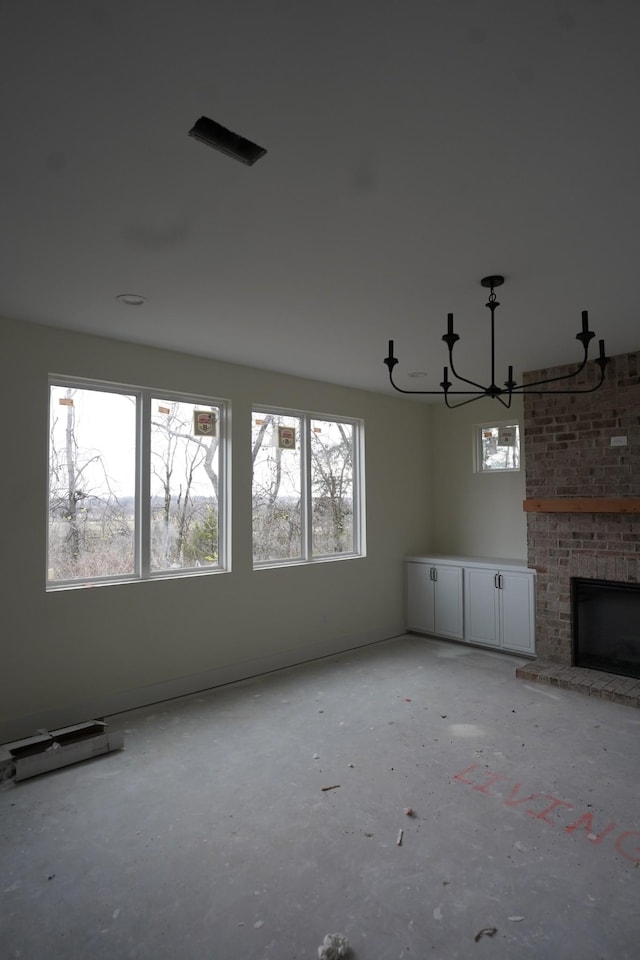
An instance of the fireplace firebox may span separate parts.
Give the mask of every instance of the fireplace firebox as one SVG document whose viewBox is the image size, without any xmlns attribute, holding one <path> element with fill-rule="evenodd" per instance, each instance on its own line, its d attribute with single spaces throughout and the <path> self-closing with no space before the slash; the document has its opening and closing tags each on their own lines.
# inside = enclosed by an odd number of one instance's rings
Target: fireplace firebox
<svg viewBox="0 0 640 960">
<path fill-rule="evenodd" d="M 573 622 L 573 659 L 574 665 L 640 679 L 640 584 L 590 579 L 572 578 L 571 583 Z"/>
</svg>

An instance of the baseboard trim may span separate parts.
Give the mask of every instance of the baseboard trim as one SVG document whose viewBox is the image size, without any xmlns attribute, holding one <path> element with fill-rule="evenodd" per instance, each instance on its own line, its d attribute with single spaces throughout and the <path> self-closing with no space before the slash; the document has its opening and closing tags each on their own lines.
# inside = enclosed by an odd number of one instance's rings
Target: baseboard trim
<svg viewBox="0 0 640 960">
<path fill-rule="evenodd" d="M 52 729 L 99 717 L 109 717 L 134 709 L 196 693 L 348 651 L 398 637 L 406 633 L 404 623 L 393 627 L 356 634 L 292 649 L 182 677 L 146 686 L 91 698 L 75 703 L 2 722 L 0 726 L 0 743 L 6 743 L 29 736 L 39 729 Z"/>
</svg>

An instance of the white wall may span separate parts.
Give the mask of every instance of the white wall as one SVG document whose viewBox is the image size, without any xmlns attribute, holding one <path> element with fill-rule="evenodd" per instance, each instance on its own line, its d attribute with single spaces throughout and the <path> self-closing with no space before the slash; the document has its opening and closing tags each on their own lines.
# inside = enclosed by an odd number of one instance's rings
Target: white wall
<svg viewBox="0 0 640 960">
<path fill-rule="evenodd" d="M 431 547 L 433 551 L 476 556 L 489 556 L 527 559 L 526 520 L 522 504 L 525 497 L 524 447 L 521 441 L 522 467 L 518 473 L 474 473 L 473 446 L 473 425 L 493 421 L 513 420 L 519 423 L 523 434 L 522 398 L 515 398 L 509 412 L 495 400 L 483 399 L 450 411 L 445 405 L 432 405 L 431 456 L 431 490 L 435 507 L 432 518 L 432 536 Z"/>
<path fill-rule="evenodd" d="M 35 728 L 75 722 L 365 642 L 395 635 L 403 630 L 402 557 L 424 551 L 431 545 L 430 430 L 431 410 L 423 404 L 120 342 L 11 321 L 0 321 L 0 369 L 3 400 L 2 435 L 0 574 L 2 581 L 2 695 L 0 699 L 0 742 L 31 734 Z M 233 571 L 228 574 L 87 588 L 49 593 L 45 592 L 48 373 L 77 376 L 227 398 L 232 404 Z M 365 419 L 367 499 L 367 558 L 258 571 L 252 571 L 250 429 L 252 404 L 280 406 Z M 438 469 L 439 498 L 449 512 L 449 492 Z M 438 443 L 446 439 L 446 430 L 438 418 Z M 466 539 L 459 535 L 446 543 L 449 550 Z M 472 542 L 483 526 L 475 521 Z M 438 523 L 438 541 L 447 539 Z"/>
</svg>

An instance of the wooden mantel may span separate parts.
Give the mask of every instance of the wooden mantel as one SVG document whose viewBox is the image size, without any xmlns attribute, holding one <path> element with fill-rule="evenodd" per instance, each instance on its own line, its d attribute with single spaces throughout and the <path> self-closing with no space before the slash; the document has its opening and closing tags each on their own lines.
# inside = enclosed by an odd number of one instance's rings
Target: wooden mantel
<svg viewBox="0 0 640 960">
<path fill-rule="evenodd" d="M 632 498 L 566 498 L 546 499 L 528 498 L 523 501 L 523 508 L 525 512 L 599 513 L 612 513 L 633 514 L 640 513 L 640 498 Z"/>
</svg>

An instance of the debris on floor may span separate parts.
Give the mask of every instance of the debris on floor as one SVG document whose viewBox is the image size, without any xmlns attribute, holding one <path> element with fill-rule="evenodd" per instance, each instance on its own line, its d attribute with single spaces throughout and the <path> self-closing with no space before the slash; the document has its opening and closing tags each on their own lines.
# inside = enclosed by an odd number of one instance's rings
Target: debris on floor
<svg viewBox="0 0 640 960">
<path fill-rule="evenodd" d="M 321 788 L 322 792 L 325 792 L 337 789 L 341 786 L 338 784 L 336 785 L 328 786 Z"/>
<path fill-rule="evenodd" d="M 414 817 L 415 815 L 414 811 L 412 807 L 406 807 L 404 810 L 405 815 L 409 817 Z"/>
<path fill-rule="evenodd" d="M 0 750 L 0 781 L 12 779 L 19 781 L 122 748 L 124 744 L 124 735 L 122 731 L 108 732 L 105 720 L 93 720 L 50 731 L 41 729 L 36 736 L 6 744 Z"/>
<path fill-rule="evenodd" d="M 351 949 L 348 939 L 342 934 L 336 933 L 334 934 L 327 934 L 324 939 L 323 943 L 318 949 L 318 956 L 319 960 L 342 960 L 342 958 L 347 957 Z"/>
<path fill-rule="evenodd" d="M 525 918 L 522 916 L 510 916 L 509 915 L 508 920 L 514 922 L 519 922 L 524 920 Z"/>
<path fill-rule="evenodd" d="M 497 928 L 493 927 L 488 928 L 483 928 L 475 935 L 474 939 L 476 943 L 484 936 L 492 937 L 497 933 Z"/>
<path fill-rule="evenodd" d="M 398 833 L 396 844 L 399 846 L 403 845 L 402 844 L 403 835 L 403 831 L 401 828 Z"/>
</svg>

